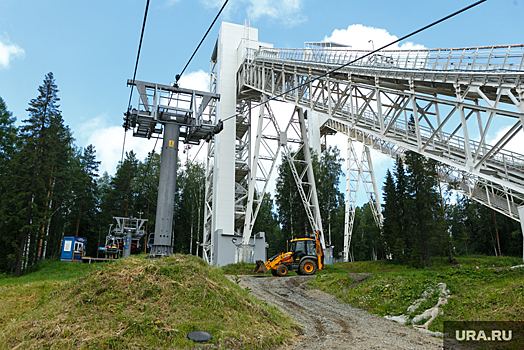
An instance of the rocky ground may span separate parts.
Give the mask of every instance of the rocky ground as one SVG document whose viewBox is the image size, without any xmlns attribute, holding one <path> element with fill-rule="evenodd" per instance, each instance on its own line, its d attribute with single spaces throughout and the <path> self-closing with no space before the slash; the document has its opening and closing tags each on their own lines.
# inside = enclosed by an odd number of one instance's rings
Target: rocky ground
<svg viewBox="0 0 524 350">
<path fill-rule="evenodd" d="M 332 296 L 321 291 L 307 288 L 304 284 L 314 276 L 299 276 L 277 277 L 263 275 L 261 276 L 238 276 L 240 286 L 244 288 L 249 287 L 253 295 L 271 304 L 275 305 L 294 318 L 303 325 L 303 333 L 291 346 L 287 345 L 282 349 L 382 349 L 422 349 L 420 350 L 442 349 L 443 339 L 436 338 L 391 321 L 339 302 Z"/>
</svg>

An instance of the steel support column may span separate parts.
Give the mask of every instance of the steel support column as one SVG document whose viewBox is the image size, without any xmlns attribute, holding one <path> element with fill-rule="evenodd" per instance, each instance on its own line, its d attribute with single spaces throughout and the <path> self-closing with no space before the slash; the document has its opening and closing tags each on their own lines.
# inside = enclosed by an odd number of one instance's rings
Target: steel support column
<svg viewBox="0 0 524 350">
<path fill-rule="evenodd" d="M 520 206 L 518 210 L 519 210 L 520 224 L 522 231 L 522 261 L 524 261 L 524 205 L 522 206 Z"/>
<path fill-rule="evenodd" d="M 177 162 L 179 135 L 180 126 L 175 123 L 164 123 L 164 129 L 163 142 L 161 156 L 161 163 L 158 193 L 157 208 L 154 243 L 151 248 L 151 255 L 158 256 L 167 256 L 172 255 L 173 251 L 172 244 L 172 227 L 174 207 L 175 188 L 177 171 Z"/>
</svg>

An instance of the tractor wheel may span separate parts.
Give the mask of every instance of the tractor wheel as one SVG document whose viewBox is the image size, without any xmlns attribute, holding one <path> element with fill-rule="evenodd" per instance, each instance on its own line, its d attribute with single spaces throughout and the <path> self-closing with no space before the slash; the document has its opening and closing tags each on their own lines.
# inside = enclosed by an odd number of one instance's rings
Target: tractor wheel
<svg viewBox="0 0 524 350">
<path fill-rule="evenodd" d="M 304 275 L 314 275 L 317 269 L 316 263 L 312 260 L 310 259 L 306 259 L 301 263 L 299 267 L 299 271 Z"/>
<path fill-rule="evenodd" d="M 278 276 L 283 277 L 288 275 L 288 269 L 286 265 L 285 265 L 282 264 L 277 267 L 276 271 L 278 275 Z"/>
<path fill-rule="evenodd" d="M 278 276 L 277 271 L 278 270 L 272 269 L 271 270 L 271 274 L 274 276 Z"/>
</svg>

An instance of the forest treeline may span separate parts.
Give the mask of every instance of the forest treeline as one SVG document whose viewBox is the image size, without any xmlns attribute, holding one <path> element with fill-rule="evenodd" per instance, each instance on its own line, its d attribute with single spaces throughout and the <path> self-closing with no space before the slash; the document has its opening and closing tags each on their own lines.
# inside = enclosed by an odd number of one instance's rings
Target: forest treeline
<svg viewBox="0 0 524 350">
<path fill-rule="evenodd" d="M 96 150 L 92 144 L 82 149 L 76 146 L 70 129 L 64 122 L 59 106 L 58 88 L 52 74 L 48 73 L 39 88 L 37 97 L 29 101 L 26 118 L 17 127 L 16 120 L 0 96 L 0 272 L 18 275 L 32 270 L 39 261 L 59 258 L 62 238 L 66 236 L 87 237 L 87 255 L 96 256 L 98 247 L 103 244 L 114 216 L 148 218 L 147 232 L 154 232 L 160 155 L 152 151 L 144 160 L 137 159 L 133 151 L 127 152 L 114 175 L 99 174 Z M 388 171 L 384 184 L 383 216 L 384 222 L 382 230 L 376 225 L 369 204 L 357 207 L 349 257 L 354 261 L 379 259 L 416 266 L 429 266 L 431 256 L 438 256 L 452 260 L 454 256 L 468 254 L 504 255 L 521 256 L 522 236 L 518 223 L 464 197 L 451 195 L 449 189 L 439 187 L 436 162 L 407 151 L 406 158 L 396 160 L 393 172 Z M 288 239 L 310 235 L 310 227 L 287 160 L 285 156 L 279 166 L 274 199 L 270 194 L 265 194 L 253 232 L 265 232 L 269 244 L 268 257 L 285 250 Z M 202 241 L 204 217 L 205 169 L 202 163 L 187 162 L 178 167 L 173 228 L 175 252 L 197 254 L 197 242 Z M 330 147 L 319 155 L 314 154 L 313 163 L 326 243 L 334 248 L 334 257 L 338 258 L 343 248 L 345 207 L 344 196 L 338 188 L 344 177 L 339 149 Z"/>
</svg>

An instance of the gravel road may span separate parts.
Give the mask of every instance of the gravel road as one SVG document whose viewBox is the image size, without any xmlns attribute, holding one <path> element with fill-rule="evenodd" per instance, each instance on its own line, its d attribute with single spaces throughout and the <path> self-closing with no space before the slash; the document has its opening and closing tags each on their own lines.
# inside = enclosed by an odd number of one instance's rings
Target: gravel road
<svg viewBox="0 0 524 350">
<path fill-rule="evenodd" d="M 263 275 L 261 276 L 240 276 L 240 286 L 244 288 L 250 287 L 253 295 L 278 307 L 293 317 L 304 326 L 304 334 L 298 337 L 294 344 L 286 345 L 283 349 L 383 349 L 419 349 L 423 350 L 442 349 L 442 339 L 435 338 L 391 321 L 339 302 L 332 296 L 319 290 L 309 289 L 303 284 L 315 276 L 299 276 L 277 277 Z"/>
</svg>

